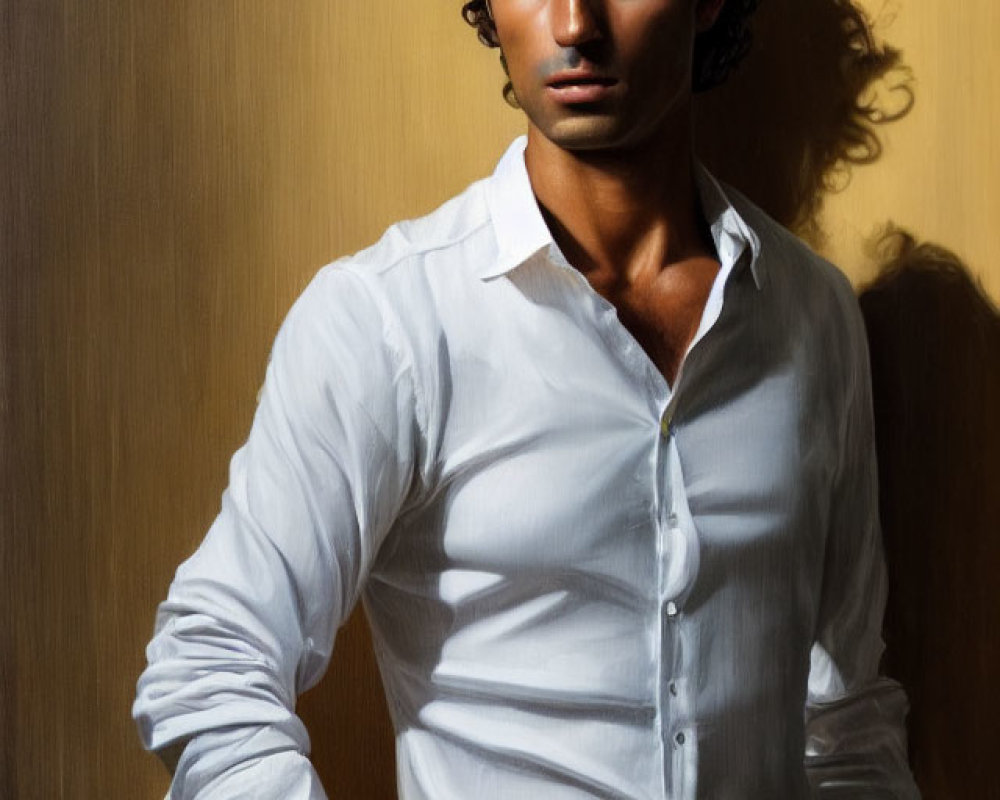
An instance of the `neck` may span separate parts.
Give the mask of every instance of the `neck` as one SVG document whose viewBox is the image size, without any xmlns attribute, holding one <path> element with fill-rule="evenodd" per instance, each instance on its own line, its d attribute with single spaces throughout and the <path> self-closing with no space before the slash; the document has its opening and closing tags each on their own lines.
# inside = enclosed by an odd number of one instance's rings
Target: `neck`
<svg viewBox="0 0 1000 800">
<path fill-rule="evenodd" d="M 705 231 L 694 183 L 690 126 L 681 126 L 649 138 L 644 145 L 627 149 L 603 150 L 567 150 L 548 140 L 533 125 L 529 130 L 525 160 L 532 187 L 557 244 L 576 269 L 629 283 L 641 277 L 651 277 L 667 266 L 695 256 L 715 254 Z"/>
</svg>

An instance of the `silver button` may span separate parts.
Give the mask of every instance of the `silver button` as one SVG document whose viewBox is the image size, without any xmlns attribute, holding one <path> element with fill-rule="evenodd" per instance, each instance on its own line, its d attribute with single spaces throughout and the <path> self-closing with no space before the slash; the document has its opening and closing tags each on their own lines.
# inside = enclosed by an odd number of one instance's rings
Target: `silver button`
<svg viewBox="0 0 1000 800">
<path fill-rule="evenodd" d="M 676 605 L 673 601 L 668 601 L 666 608 L 666 612 L 669 617 L 674 617 L 678 614 L 678 609 Z"/>
</svg>

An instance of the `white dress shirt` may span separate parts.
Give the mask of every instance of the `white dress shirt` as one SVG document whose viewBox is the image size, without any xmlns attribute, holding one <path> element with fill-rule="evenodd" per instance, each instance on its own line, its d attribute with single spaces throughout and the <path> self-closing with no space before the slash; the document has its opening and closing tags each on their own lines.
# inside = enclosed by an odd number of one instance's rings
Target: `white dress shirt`
<svg viewBox="0 0 1000 800">
<path fill-rule="evenodd" d="M 134 711 L 146 747 L 157 749 L 190 737 L 171 790 L 177 798 L 324 798 L 308 757 L 309 737 L 294 712 L 296 696 L 319 680 L 331 656 L 335 631 L 361 597 L 368 615 L 396 733 L 399 794 L 403 800 L 491 800 L 495 798 L 694 798 L 915 797 L 904 737 L 905 696 L 896 684 L 877 677 L 885 584 L 877 511 L 869 380 L 864 332 L 853 292 L 843 276 L 743 198 L 698 169 L 699 193 L 722 266 L 673 388 L 600 296 L 560 253 L 534 200 L 519 138 L 493 173 L 424 219 L 394 225 L 374 247 L 323 268 L 295 304 L 277 336 L 250 438 L 234 457 L 221 512 L 198 551 L 181 566 L 159 613 Z"/>
</svg>

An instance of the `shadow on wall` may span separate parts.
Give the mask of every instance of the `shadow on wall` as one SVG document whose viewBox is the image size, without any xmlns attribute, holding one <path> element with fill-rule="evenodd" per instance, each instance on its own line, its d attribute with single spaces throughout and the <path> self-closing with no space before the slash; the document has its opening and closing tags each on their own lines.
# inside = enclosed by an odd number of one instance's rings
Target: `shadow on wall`
<svg viewBox="0 0 1000 800">
<path fill-rule="evenodd" d="M 825 193 L 846 186 L 852 167 L 875 162 L 882 153 L 876 126 L 899 119 L 909 111 L 913 101 L 909 70 L 902 64 L 898 51 L 876 39 L 864 14 L 847 0 L 762 0 L 753 22 L 753 44 L 750 54 L 722 87 L 695 97 L 696 142 L 699 155 L 716 175 L 745 193 L 777 220 L 817 246 L 823 242 L 817 219 Z"/>
<path fill-rule="evenodd" d="M 916 243 L 910 235 L 894 230 L 881 241 L 888 260 L 877 279 L 861 293 L 860 302 L 867 326 L 871 353 L 882 516 L 891 591 L 885 621 L 886 671 L 906 686 L 912 706 L 909 721 L 911 759 L 926 800 L 938 798 L 999 798 L 995 764 L 983 754 L 995 752 L 1000 742 L 997 724 L 1000 700 L 996 669 L 1000 662 L 1000 529 L 1000 315 L 955 255 L 936 245 Z"/>
</svg>

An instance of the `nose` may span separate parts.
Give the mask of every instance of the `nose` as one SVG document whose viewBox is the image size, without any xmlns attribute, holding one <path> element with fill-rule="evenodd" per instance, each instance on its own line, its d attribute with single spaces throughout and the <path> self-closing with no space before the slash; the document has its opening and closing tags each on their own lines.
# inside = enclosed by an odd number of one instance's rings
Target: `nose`
<svg viewBox="0 0 1000 800">
<path fill-rule="evenodd" d="M 599 0 L 551 0 L 551 22 L 554 40 L 562 47 L 576 47 L 601 37 L 601 30 L 598 9 Z"/>
</svg>

